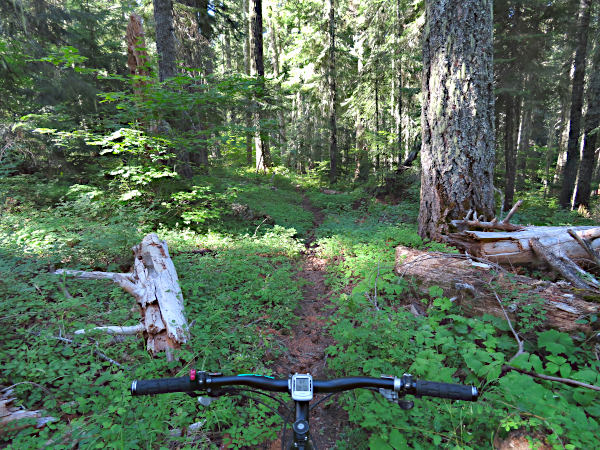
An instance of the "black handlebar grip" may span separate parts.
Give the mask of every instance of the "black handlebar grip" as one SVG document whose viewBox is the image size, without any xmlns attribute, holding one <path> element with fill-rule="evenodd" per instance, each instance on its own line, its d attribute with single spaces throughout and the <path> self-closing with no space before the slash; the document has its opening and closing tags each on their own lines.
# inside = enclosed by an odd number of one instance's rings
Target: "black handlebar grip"
<svg viewBox="0 0 600 450">
<path fill-rule="evenodd" d="M 191 384 L 190 377 L 181 377 L 177 378 L 169 378 L 145 380 L 136 380 L 131 383 L 131 394 L 134 396 L 159 394 L 181 392 L 189 392 L 193 390 Z"/>
<path fill-rule="evenodd" d="M 479 394 L 477 388 L 473 386 L 462 385 L 446 383 L 417 380 L 416 382 L 416 386 L 414 395 L 419 396 L 426 396 L 452 399 L 470 401 L 476 401 Z"/>
</svg>

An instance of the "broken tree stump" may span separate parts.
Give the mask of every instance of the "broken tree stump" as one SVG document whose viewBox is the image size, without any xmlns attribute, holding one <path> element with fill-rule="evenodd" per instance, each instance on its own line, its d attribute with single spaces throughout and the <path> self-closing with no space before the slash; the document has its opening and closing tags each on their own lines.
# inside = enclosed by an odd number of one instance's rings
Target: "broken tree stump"
<svg viewBox="0 0 600 450">
<path fill-rule="evenodd" d="M 168 252 L 168 247 L 166 241 L 160 241 L 155 232 L 146 236 L 139 245 L 133 246 L 134 262 L 133 273 L 124 274 L 100 272 L 86 272 L 58 269 L 53 274 L 61 274 L 72 275 L 79 279 L 107 279 L 111 280 L 133 296 L 136 300 L 141 312 L 142 321 L 139 325 L 129 326 L 106 326 L 94 328 L 112 334 L 130 334 L 143 333 L 147 343 L 147 349 L 153 355 L 165 350 L 168 361 L 173 360 L 173 350 L 181 348 L 188 338 L 188 324 L 184 312 L 183 298 L 174 264 Z M 75 334 L 83 334 L 86 330 L 77 330 Z"/>
<path fill-rule="evenodd" d="M 509 274 L 485 264 L 474 262 L 464 255 L 454 255 L 421 251 L 399 246 L 396 250 L 396 272 L 399 276 L 413 281 L 417 287 L 418 295 L 428 294 L 428 289 L 432 286 L 438 286 L 444 290 L 444 295 L 449 298 L 456 297 L 455 302 L 463 308 L 462 314 L 473 317 L 488 314 L 505 319 L 504 313 L 497 300 L 491 282 L 495 283 L 496 289 L 510 291 L 518 289 L 526 300 L 520 300 L 506 307 L 510 319 L 515 320 L 519 308 L 529 301 L 539 296 L 543 302 L 542 306 L 546 312 L 545 326 L 567 332 L 576 331 L 590 332 L 589 324 L 576 324 L 577 320 L 589 314 L 598 313 L 600 307 L 596 304 L 582 300 L 572 293 L 566 293 L 555 283 L 534 280 L 528 277 Z"/>
</svg>

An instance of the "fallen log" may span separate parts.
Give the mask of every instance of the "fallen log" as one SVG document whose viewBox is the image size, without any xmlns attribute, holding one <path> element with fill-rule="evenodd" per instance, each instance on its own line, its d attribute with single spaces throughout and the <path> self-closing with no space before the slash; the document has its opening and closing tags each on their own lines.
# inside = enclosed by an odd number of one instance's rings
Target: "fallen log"
<svg viewBox="0 0 600 450">
<path fill-rule="evenodd" d="M 396 250 L 396 272 L 401 278 L 413 280 L 419 295 L 427 294 L 430 286 L 438 286 L 444 290 L 444 297 L 456 297 L 455 303 L 462 307 L 462 314 L 473 317 L 488 314 L 505 319 L 504 311 L 496 298 L 496 290 L 502 298 L 502 291 L 520 290 L 519 299 L 505 308 L 510 320 L 516 320 L 519 309 L 542 298 L 542 306 L 546 313 L 545 326 L 567 332 L 576 331 L 591 332 L 589 325 L 574 323 L 579 319 L 590 314 L 598 313 L 599 308 L 598 304 L 585 301 L 567 289 L 563 290 L 559 284 L 534 280 L 528 277 L 510 274 L 499 267 L 493 267 L 487 264 L 474 262 L 465 255 L 454 255 L 421 251 L 399 246 Z"/>
<path fill-rule="evenodd" d="M 43 411 L 30 411 L 14 405 L 15 397 L 13 397 L 13 392 L 12 388 L 5 388 L 0 393 L 0 436 L 4 436 L 11 433 L 30 427 L 34 427 L 38 429 L 43 428 L 47 423 L 57 420 L 52 417 L 43 417 Z"/>
<path fill-rule="evenodd" d="M 534 267 L 546 267 L 548 263 L 535 253 L 530 244 L 530 239 L 537 238 L 543 246 L 551 248 L 557 255 L 567 257 L 577 264 L 585 266 L 593 263 L 588 253 L 569 233 L 569 229 L 576 233 L 581 238 L 591 242 L 590 247 L 596 250 L 600 245 L 600 227 L 587 226 L 577 227 L 559 227 L 531 226 L 516 232 L 489 232 L 468 230 L 449 234 L 446 238 L 446 242 L 471 255 L 500 264 L 509 266 L 530 265 Z"/>
<path fill-rule="evenodd" d="M 63 274 L 72 275 L 79 279 L 107 279 L 112 281 L 134 297 L 140 309 L 142 320 L 140 324 L 132 326 L 107 326 L 97 327 L 93 329 L 112 334 L 132 334 L 143 333 L 147 343 L 147 349 L 153 355 L 165 350 L 168 361 L 173 360 L 173 350 L 180 349 L 183 344 L 187 342 L 189 329 L 184 312 L 183 297 L 179 285 L 176 270 L 168 252 L 168 247 L 166 241 L 160 241 L 156 233 L 151 233 L 144 238 L 141 244 L 133 247 L 134 261 L 134 268 L 133 273 L 122 274 L 99 272 L 86 272 L 57 269 L 54 274 L 59 275 Z M 84 334 L 87 330 L 77 330 L 74 334 Z"/>
</svg>

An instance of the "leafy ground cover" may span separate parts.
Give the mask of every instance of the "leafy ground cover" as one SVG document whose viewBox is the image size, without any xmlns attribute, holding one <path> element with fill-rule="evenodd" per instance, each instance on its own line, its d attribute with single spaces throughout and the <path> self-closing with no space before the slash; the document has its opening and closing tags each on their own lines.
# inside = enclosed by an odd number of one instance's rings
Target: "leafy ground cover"
<svg viewBox="0 0 600 450">
<path fill-rule="evenodd" d="M 73 180 L 45 186 L 40 176 L 10 177 L 12 184 L 0 181 L 6 195 L 0 225 L 0 321 L 3 331 L 0 341 L 1 385 L 13 385 L 20 404 L 29 410 L 43 409 L 58 420 L 42 430 L 26 429 L 3 443 L 13 449 L 62 448 L 74 441 L 82 448 L 213 448 L 224 439 L 232 449 L 258 448 L 276 440 L 280 421 L 264 406 L 237 398 L 222 398 L 202 410 L 186 396 L 166 395 L 153 398 L 132 398 L 127 391 L 131 379 L 177 376 L 192 367 L 235 373 L 271 373 L 272 361 L 287 353 L 283 338 L 297 322 L 294 312 L 301 299 L 302 277 L 298 277 L 307 235 L 317 257 L 328 260 L 326 279 L 335 300 L 320 312 L 328 333 L 336 342 L 327 349 L 329 376 L 398 374 L 405 372 L 435 381 L 473 383 L 484 393 L 477 403 L 419 399 L 414 409 L 406 412 L 367 391 L 353 391 L 339 399 L 351 424 L 337 439 L 336 448 L 403 449 L 464 449 L 491 448 L 493 439 L 515 429 L 541 430 L 555 449 L 594 448 L 599 438 L 600 403 L 596 393 L 501 370 L 517 349 L 506 322 L 493 317 L 468 318 L 437 288 L 421 298 L 393 272 L 395 245 L 450 251 L 440 244 L 423 242 L 416 232 L 416 190 L 407 190 L 402 198 L 374 199 L 360 189 L 343 188 L 345 194 L 329 195 L 319 192 L 319 178 L 279 173 L 273 178 L 232 168 L 198 176 L 180 198 L 177 208 L 134 199 L 124 202 L 119 191 L 110 193 L 110 181 L 80 184 Z M 178 272 L 190 322 L 194 321 L 191 344 L 181 352 L 179 363 L 149 358 L 140 339 L 132 337 L 119 342 L 103 334 L 73 335 L 75 329 L 97 325 L 136 324 L 139 320 L 132 298 L 107 281 L 82 281 L 50 275 L 51 270 L 62 267 L 90 270 L 126 271 L 131 263 L 130 247 L 152 230 L 167 240 Z M 512 363 L 520 368 L 597 384 L 600 371 L 595 337 L 539 330 L 531 317 L 522 317 L 516 327 L 527 334 L 526 353 Z M 273 219 L 261 225 L 262 219 L 244 220 L 229 214 L 231 202 L 243 203 Z M 194 439 L 169 436 L 169 431 L 206 420 Z M 538 196 L 526 204 L 521 217 L 542 217 L 543 203 Z M 314 216 L 303 202 L 303 196 L 325 216 L 321 224 L 312 231 Z M 407 298 L 420 303 L 429 315 L 416 317 L 407 310 Z M 214 251 L 206 255 L 192 252 L 200 248 Z M 583 318 L 596 327 L 597 316 Z M 99 351 L 120 365 L 101 359 Z M 571 220 L 548 214 L 552 221 Z M 573 221 L 590 220 L 573 215 Z M 500 293 L 509 300 L 512 293 Z"/>
</svg>

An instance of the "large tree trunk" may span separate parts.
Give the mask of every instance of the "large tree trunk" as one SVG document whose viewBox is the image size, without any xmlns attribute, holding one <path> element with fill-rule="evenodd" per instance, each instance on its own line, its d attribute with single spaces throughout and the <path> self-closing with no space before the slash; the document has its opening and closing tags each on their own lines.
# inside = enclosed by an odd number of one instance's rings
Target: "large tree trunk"
<svg viewBox="0 0 600 450">
<path fill-rule="evenodd" d="M 255 128 L 256 171 L 261 170 L 266 171 L 271 165 L 271 158 L 266 133 L 262 130 L 260 121 L 264 113 L 260 104 L 261 99 L 264 94 L 264 68 L 263 45 L 263 30 L 262 7 L 262 0 L 249 0 L 250 41 L 251 65 L 251 75 L 258 78 L 258 91 L 256 95 L 253 116 L 253 124 Z"/>
<path fill-rule="evenodd" d="M 251 31 L 250 26 L 250 22 L 248 18 L 249 9 L 248 0 L 244 0 L 244 23 L 246 24 L 245 28 L 244 49 L 244 60 L 245 74 L 250 76 L 250 61 L 251 57 L 250 50 L 250 37 Z M 252 127 L 252 114 L 250 110 L 246 108 L 245 115 L 245 126 L 247 130 L 245 132 L 246 142 L 246 162 L 248 166 L 252 166 L 253 159 L 252 156 L 252 138 L 251 134 L 248 130 Z"/>
<path fill-rule="evenodd" d="M 329 120 L 330 124 L 329 145 L 330 167 L 330 184 L 334 184 L 337 180 L 337 134 L 336 111 L 336 93 L 335 50 L 335 19 L 334 0 L 329 0 L 329 69 L 328 73 L 329 83 Z"/>
<path fill-rule="evenodd" d="M 578 28 L 577 29 L 577 47 L 574 60 L 574 73 L 572 87 L 569 136 L 563 182 L 560 198 L 560 204 L 563 209 L 570 208 L 579 164 L 580 156 L 579 138 L 580 136 L 584 83 L 586 59 L 589 25 L 592 0 L 581 0 Z"/>
<path fill-rule="evenodd" d="M 173 360 L 173 350 L 179 349 L 188 340 L 188 326 L 184 311 L 183 297 L 178 281 L 178 277 L 173 263 L 168 252 L 167 242 L 159 240 L 155 233 L 151 233 L 142 240 L 141 244 L 133 247 L 134 261 L 134 273 L 121 274 L 100 272 L 84 272 L 73 270 L 58 270 L 54 273 L 58 275 L 65 273 L 81 279 L 109 279 L 118 285 L 135 298 L 140 310 L 142 321 L 141 326 L 127 327 L 98 327 L 104 332 L 120 334 L 130 334 L 134 332 L 143 332 L 147 342 L 147 349 L 152 355 L 165 350 L 168 360 Z"/>
<path fill-rule="evenodd" d="M 593 60 L 592 72 L 590 78 L 588 93 L 588 106 L 585 119 L 584 132 L 584 144 L 577 185 L 574 204 L 576 208 L 581 205 L 588 207 L 591 193 L 591 184 L 597 156 L 596 155 L 597 131 L 595 131 L 600 124 L 600 39 L 597 39 Z"/>
<path fill-rule="evenodd" d="M 481 316 L 488 314 L 505 319 L 505 315 L 495 295 L 495 289 L 500 298 L 507 297 L 506 293 L 518 292 L 512 305 L 503 305 L 511 320 L 516 320 L 520 308 L 525 307 L 541 298 L 544 302 L 539 306 L 546 311 L 543 326 L 567 332 L 577 331 L 592 332 L 589 324 L 579 324 L 575 322 L 581 317 L 598 312 L 598 305 L 581 299 L 569 290 L 563 290 L 558 284 L 533 280 L 527 277 L 502 273 L 494 273 L 483 265 L 475 266 L 472 261 L 462 255 L 450 255 L 419 251 L 400 246 L 396 248 L 396 271 L 399 276 L 416 282 L 419 298 L 423 295 L 428 295 L 429 286 L 440 286 L 444 291 L 444 296 L 450 298 L 463 309 L 461 313 L 468 316 Z"/>
<path fill-rule="evenodd" d="M 403 101 L 402 92 L 403 88 L 402 69 L 402 60 L 401 56 L 396 59 L 397 69 L 398 94 L 396 120 L 396 132 L 398 137 L 397 148 L 397 162 L 399 168 L 403 160 L 402 137 L 402 115 Z M 400 48 L 400 40 L 404 30 L 401 14 L 402 9 L 401 4 L 401 0 L 397 0 L 397 7 L 396 16 L 397 24 L 397 43 L 398 53 L 401 55 Z"/>
<path fill-rule="evenodd" d="M 172 0 L 153 0 L 157 52 L 159 57 L 158 66 L 159 64 L 159 80 L 162 82 L 176 75 L 175 53 L 175 39 L 173 33 L 173 25 Z"/>
<path fill-rule="evenodd" d="M 492 217 L 494 212 L 493 170 L 494 162 L 494 104 L 492 59 L 493 51 L 491 2 L 484 0 L 427 0 L 426 5 L 427 21 L 424 33 L 423 57 L 422 108 L 422 169 L 421 204 L 419 216 L 419 233 L 423 238 L 440 239 L 442 234 L 448 233 L 451 220 L 463 218 L 470 209 L 475 210 L 478 216 Z"/>
</svg>

